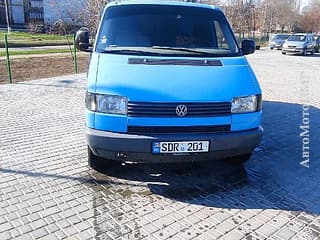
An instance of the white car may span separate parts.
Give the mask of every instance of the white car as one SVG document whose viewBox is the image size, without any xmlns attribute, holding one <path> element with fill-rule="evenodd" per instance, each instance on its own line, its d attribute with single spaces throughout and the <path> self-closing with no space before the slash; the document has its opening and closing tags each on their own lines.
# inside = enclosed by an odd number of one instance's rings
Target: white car
<svg viewBox="0 0 320 240">
<path fill-rule="evenodd" d="M 315 52 L 315 47 L 312 34 L 301 33 L 297 33 L 290 36 L 285 42 L 282 47 L 282 54 L 286 54 L 289 53 L 307 55 L 309 52 L 312 56 Z"/>
</svg>

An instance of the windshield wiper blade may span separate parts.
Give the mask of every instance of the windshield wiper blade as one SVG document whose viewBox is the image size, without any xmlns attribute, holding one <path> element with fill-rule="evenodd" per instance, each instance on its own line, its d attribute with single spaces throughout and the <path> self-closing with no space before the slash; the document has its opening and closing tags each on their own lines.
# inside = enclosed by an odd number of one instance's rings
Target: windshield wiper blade
<svg viewBox="0 0 320 240">
<path fill-rule="evenodd" d="M 100 52 L 101 53 L 106 53 L 123 54 L 149 54 L 158 55 L 157 53 L 150 51 L 143 50 L 131 49 L 107 49 Z"/>
<path fill-rule="evenodd" d="M 212 55 L 214 54 L 205 51 L 201 51 L 188 48 L 176 47 L 159 46 L 154 46 L 151 48 L 155 49 L 166 50 L 178 51 L 191 53 L 208 55 Z"/>
</svg>

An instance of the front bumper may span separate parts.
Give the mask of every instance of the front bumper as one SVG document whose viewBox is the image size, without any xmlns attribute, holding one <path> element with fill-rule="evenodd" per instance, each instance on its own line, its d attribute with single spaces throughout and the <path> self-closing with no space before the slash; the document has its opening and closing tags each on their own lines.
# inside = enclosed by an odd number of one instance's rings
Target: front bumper
<svg viewBox="0 0 320 240">
<path fill-rule="evenodd" d="M 299 54 L 303 54 L 304 50 L 303 48 L 282 48 L 282 51 L 288 53 Z"/>
<path fill-rule="evenodd" d="M 274 48 L 281 49 L 282 48 L 282 44 L 272 43 L 270 43 L 269 46 L 270 48 Z"/>
<path fill-rule="evenodd" d="M 263 129 L 260 125 L 258 128 L 250 130 L 224 133 L 220 133 L 172 134 L 153 134 L 137 135 L 121 133 L 117 133 L 95 130 L 87 127 L 87 141 L 89 146 L 93 153 L 99 157 L 114 160 L 134 162 L 171 162 L 192 161 L 225 158 L 251 153 L 254 149 L 261 142 L 263 131 Z M 201 141 L 210 140 L 210 149 L 208 153 L 195 153 L 184 155 L 162 154 L 152 154 L 152 142 L 164 142 L 177 141 Z"/>
</svg>

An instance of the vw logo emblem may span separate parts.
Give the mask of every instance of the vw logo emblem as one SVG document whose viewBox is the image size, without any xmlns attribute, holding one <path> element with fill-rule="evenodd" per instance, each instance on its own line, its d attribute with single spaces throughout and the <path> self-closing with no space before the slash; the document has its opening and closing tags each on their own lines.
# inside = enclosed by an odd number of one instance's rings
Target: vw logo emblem
<svg viewBox="0 0 320 240">
<path fill-rule="evenodd" d="M 183 105 L 178 105 L 176 108 L 176 112 L 177 116 L 182 117 L 186 116 L 188 112 L 187 106 Z"/>
</svg>

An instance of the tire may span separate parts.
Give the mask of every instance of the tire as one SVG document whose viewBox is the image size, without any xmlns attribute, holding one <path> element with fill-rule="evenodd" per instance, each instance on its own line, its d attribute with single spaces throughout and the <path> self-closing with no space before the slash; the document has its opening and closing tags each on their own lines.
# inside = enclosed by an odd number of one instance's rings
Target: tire
<svg viewBox="0 0 320 240">
<path fill-rule="evenodd" d="M 88 155 L 88 166 L 93 169 L 99 172 L 103 172 L 102 173 L 108 168 L 109 169 L 113 169 L 113 168 L 118 166 L 121 165 L 122 162 L 108 159 L 99 157 L 95 155 L 92 151 L 88 145 L 87 149 Z"/>
<path fill-rule="evenodd" d="M 286 52 L 282 51 L 282 54 L 285 55 L 286 55 Z"/>
<path fill-rule="evenodd" d="M 303 51 L 302 55 L 305 56 L 307 55 L 307 51 L 306 47 Z"/>
<path fill-rule="evenodd" d="M 249 160 L 251 158 L 252 154 L 253 153 L 250 153 L 246 154 L 238 156 L 228 158 L 224 159 L 227 162 L 233 164 L 242 164 Z"/>
<path fill-rule="evenodd" d="M 273 47 L 270 47 L 271 50 L 273 50 Z"/>
<path fill-rule="evenodd" d="M 87 149 L 88 155 L 88 166 L 95 170 L 98 170 L 102 168 L 101 159 L 102 161 L 102 159 L 96 156 L 92 151 L 88 145 Z"/>
<path fill-rule="evenodd" d="M 316 54 L 315 53 L 315 49 L 312 49 L 311 54 L 312 55 Z"/>
</svg>

